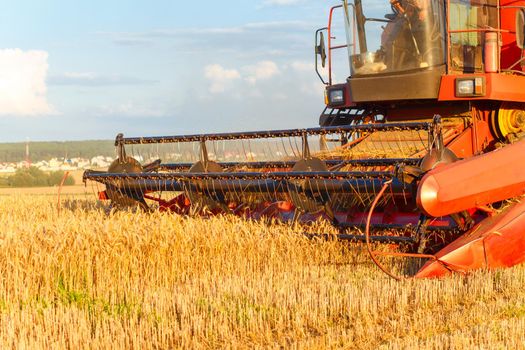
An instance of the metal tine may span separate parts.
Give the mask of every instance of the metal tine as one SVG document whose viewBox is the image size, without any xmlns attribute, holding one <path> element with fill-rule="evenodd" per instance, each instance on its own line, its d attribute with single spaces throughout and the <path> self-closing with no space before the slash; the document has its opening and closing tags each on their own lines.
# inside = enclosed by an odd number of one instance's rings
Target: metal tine
<svg viewBox="0 0 525 350">
<path fill-rule="evenodd" d="M 400 134 L 394 134 L 394 136 L 396 140 L 396 144 L 399 150 L 401 151 L 400 154 L 403 157 L 407 157 L 409 153 L 414 153 L 414 151 L 418 149 L 415 144 L 414 141 L 415 134 L 411 131 L 410 130 L 408 133 L 407 131 L 407 136 L 405 141 L 402 140 Z M 405 142 L 406 146 L 406 150 L 404 149 L 402 143 Z"/>
<path fill-rule="evenodd" d="M 386 137 L 382 134 L 378 134 L 378 142 L 382 149 L 384 155 L 385 154 L 390 154 L 395 151 L 394 150 L 392 147 L 390 139 Z M 388 136 L 388 131 L 387 134 Z"/>
<path fill-rule="evenodd" d="M 241 188 L 241 192 L 239 194 L 235 188 L 234 189 L 233 193 L 235 198 L 235 199 L 237 203 L 243 203 L 244 201 L 244 192 Z M 237 181 L 240 186 L 241 182 L 240 179 L 239 181 L 238 179 Z"/>
<path fill-rule="evenodd" d="M 408 165 L 416 165 L 420 160 L 420 158 L 409 158 L 405 159 L 401 158 L 379 158 L 375 159 L 329 159 L 325 161 L 330 171 L 338 171 L 345 167 L 351 167 L 351 171 L 380 171 L 384 170 L 392 172 L 394 164 L 404 163 Z M 227 169 L 234 169 L 237 167 L 244 166 L 250 169 L 270 168 L 279 169 L 283 169 L 290 168 L 294 165 L 294 161 L 280 160 L 282 161 L 268 161 L 246 162 L 219 162 L 218 164 Z M 174 171 L 182 169 L 188 170 L 194 163 L 173 163 L 171 164 L 162 164 L 161 169 L 167 171 Z"/>
<path fill-rule="evenodd" d="M 287 152 L 286 146 L 284 140 L 284 138 L 281 138 L 280 140 L 281 142 L 283 153 L 286 157 L 289 157 L 288 150 Z"/>
<path fill-rule="evenodd" d="M 281 143 L 277 142 L 273 142 L 275 152 L 271 154 L 274 154 L 276 158 L 274 159 L 282 161 L 283 164 L 286 161 L 284 157 L 285 153 L 286 154 L 285 150 L 280 148 L 283 144 L 281 138 Z"/>
<path fill-rule="evenodd" d="M 286 139 L 282 141 L 284 141 L 285 142 L 286 152 L 287 157 L 296 159 L 297 155 L 293 147 L 290 137 L 286 137 Z"/>
<path fill-rule="evenodd" d="M 244 140 L 239 141 L 241 142 L 243 152 L 244 156 L 244 159 L 248 159 L 248 157 L 245 146 L 244 141 Z"/>
<path fill-rule="evenodd" d="M 305 133 L 303 133 L 302 137 L 301 135 L 302 141 L 302 150 L 301 155 L 303 159 L 311 158 L 310 157 L 310 150 L 308 142 L 307 134 Z"/>
<path fill-rule="evenodd" d="M 377 147 L 376 143 L 373 138 L 373 135 L 371 134 L 366 138 L 370 140 L 370 142 L 365 142 L 369 140 L 367 140 L 364 142 L 359 143 L 360 146 L 364 145 L 365 149 L 367 150 L 367 154 L 372 155 L 377 153 Z"/>
<path fill-rule="evenodd" d="M 425 132 L 423 131 L 415 131 L 413 132 L 414 136 L 412 139 L 412 149 L 416 150 L 416 152 L 420 152 L 421 151 L 426 149 L 425 144 L 424 142 L 421 142 L 422 138 L 421 133 Z M 406 156 L 408 157 L 413 155 L 415 152 L 411 152 L 411 154 L 407 154 Z"/>
<path fill-rule="evenodd" d="M 210 141 L 212 145 L 212 150 L 213 154 L 212 159 L 217 162 L 218 160 L 219 162 L 222 157 L 221 158 L 220 146 L 220 142 L 224 140 L 218 140 L 214 141 Z"/>
<path fill-rule="evenodd" d="M 405 157 L 407 155 L 404 152 L 401 139 L 401 133 L 393 133 L 393 135 L 395 144 L 397 148 L 400 152 L 401 157 Z M 412 141 L 411 140 L 411 131 L 407 131 L 407 138 L 409 142 L 414 142 Z M 407 148 L 410 149 L 410 147 Z"/>
<path fill-rule="evenodd" d="M 244 144 L 245 143 L 246 152 L 247 150 L 246 156 L 244 160 L 246 162 L 251 162 L 256 160 L 257 159 L 253 156 L 256 155 L 256 148 L 254 149 L 250 139 L 243 140 Z"/>
<path fill-rule="evenodd" d="M 426 143 L 422 134 L 426 133 L 427 134 L 426 137 L 428 139 L 429 132 L 424 130 L 421 130 L 416 133 L 419 139 L 419 144 L 422 150 L 424 150 L 428 151 L 428 149 L 426 147 Z"/>
<path fill-rule="evenodd" d="M 373 140 L 370 142 L 371 152 L 373 154 L 377 154 L 378 152 L 385 153 L 385 149 L 382 143 L 375 139 L 374 137 L 376 136 L 372 132 L 370 138 Z M 367 144 L 369 144 L 365 142 L 365 146 Z"/>
<path fill-rule="evenodd" d="M 397 152 L 401 155 L 402 158 L 405 153 L 405 150 L 401 141 L 401 135 L 407 139 L 410 140 L 410 130 L 405 130 L 407 131 L 404 131 L 393 133 L 393 141 L 392 139 L 392 135 L 389 134 L 387 138 L 388 142 L 387 143 L 389 148 L 392 153 L 393 154 Z"/>
<path fill-rule="evenodd" d="M 182 154 L 184 153 L 182 153 L 180 148 L 181 144 L 180 143 L 176 143 L 177 150 L 177 154 L 183 155 Z"/>
<path fill-rule="evenodd" d="M 218 197 L 218 193 L 219 193 L 215 187 L 215 182 L 211 181 L 212 192 L 213 194 L 214 200 L 218 202 L 222 202 L 222 199 Z M 207 187 L 208 187 L 210 182 L 205 182 L 204 186 Z M 208 190 L 207 192 L 209 192 Z"/>
<path fill-rule="evenodd" d="M 387 137 L 387 145 L 390 153 L 388 154 L 392 154 L 396 153 L 399 154 L 402 158 L 405 153 L 406 145 L 406 141 L 405 144 L 405 148 L 403 145 L 401 141 L 401 136 L 402 136 L 406 139 L 410 139 L 410 131 L 402 131 L 400 132 L 394 133 L 394 135 L 390 135 L 390 133 Z"/>
<path fill-rule="evenodd" d="M 327 178 L 323 177 L 320 178 L 321 181 L 312 181 L 315 177 L 305 176 L 315 197 L 319 198 L 324 197 L 323 201 L 333 201 L 334 194 L 328 191 L 327 182 Z M 309 132 L 302 130 L 302 152 L 299 152 L 298 139 L 299 135 L 287 136 L 290 145 L 290 149 L 297 158 L 298 152 L 305 158 L 310 156 L 310 151 L 308 141 Z M 377 192 L 376 181 L 370 181 L 371 188 L 365 188 L 361 186 L 357 186 L 357 188 L 353 188 L 353 184 L 348 180 L 344 180 L 349 182 L 349 186 L 352 187 L 356 195 L 354 201 L 359 201 L 363 203 L 369 202 L 371 197 Z M 389 139 L 383 142 L 381 140 L 382 135 L 380 133 L 373 142 L 365 143 L 365 149 L 378 148 L 383 148 L 387 147 L 393 150 L 393 145 L 401 149 L 402 146 L 400 137 L 393 141 Z M 129 181 L 122 187 L 114 187 L 119 189 L 123 189 L 124 192 L 131 193 L 136 197 L 140 195 L 139 191 L 141 186 L 137 187 L 127 187 L 134 181 L 146 185 L 147 177 L 138 178 L 130 176 Z M 263 183 L 267 190 L 261 192 L 274 197 L 276 200 L 278 196 L 276 190 L 270 193 L 269 182 L 263 181 L 264 175 L 259 178 L 249 176 L 250 180 L 255 180 L 259 188 Z M 233 195 L 236 197 L 242 197 L 245 195 L 242 191 L 241 178 L 234 175 L 229 177 L 238 185 L 233 187 L 234 191 Z M 221 200 L 218 197 L 219 189 L 215 187 L 217 183 L 216 181 L 206 182 L 206 186 L 211 187 L 211 191 L 206 191 L 212 193 L 216 200 Z M 205 162 L 208 156 L 204 140 L 201 141 L 201 157 Z M 373 129 L 358 129 L 350 131 L 351 137 L 357 138 L 361 132 L 365 131 L 369 132 Z M 164 181 L 155 182 L 159 186 L 158 191 L 164 190 L 168 191 L 168 182 Z M 356 167 L 360 170 L 371 168 L 374 170 L 380 170 L 379 165 L 360 166 Z M 249 158 L 246 152 L 246 148 L 244 142 L 245 137 L 240 139 L 246 159 Z M 217 149 L 217 143 L 213 142 L 213 146 L 215 154 L 215 158 L 221 158 Z M 252 138 L 247 137 L 249 151 L 251 156 L 253 153 L 252 145 L 249 140 Z M 192 174 L 194 179 L 207 179 L 201 174 Z M 282 178 L 293 178 L 293 172 L 290 172 Z M 273 143 L 270 143 L 267 148 L 263 148 L 265 155 L 268 147 L 271 151 Z M 136 151 L 132 145 L 133 154 L 137 154 L 145 155 L 139 151 Z M 185 178 L 183 177 L 178 180 L 188 181 L 191 177 Z M 286 154 L 286 148 L 281 138 L 281 143 Z M 218 138 L 216 140 L 224 142 L 225 139 Z M 414 139 L 409 141 L 413 144 L 417 143 Z M 371 179 L 371 176 L 365 176 L 364 179 Z M 421 140 L 421 133 L 417 132 L 417 134 Z M 179 177 L 177 173 L 173 174 L 175 178 Z M 346 174 L 351 174 L 351 172 L 340 172 Z M 293 145 L 291 140 L 292 136 L 294 138 Z M 160 154 L 158 145 L 157 143 L 157 150 Z M 191 145 L 195 148 L 195 142 Z M 180 144 L 176 147 L 180 150 Z M 385 196 L 383 202 L 387 201 Z M 274 173 L 274 177 L 279 175 Z M 316 183 L 312 187 L 312 182 Z M 402 156 L 406 157 L 406 153 Z M 137 143 L 130 143 L 134 145 Z M 319 174 L 313 176 L 319 176 Z M 391 194 L 389 197 L 393 197 Z"/>
<path fill-rule="evenodd" d="M 131 145 L 131 156 L 134 158 L 136 158 L 135 154 L 136 155 L 134 147 L 134 145 Z"/>
<path fill-rule="evenodd" d="M 326 183 L 326 180 L 324 180 L 323 179 L 322 184 L 324 187 L 324 191 L 322 192 L 323 196 L 325 195 L 328 197 L 324 204 L 326 206 L 331 206 L 332 201 L 332 197 L 329 191 L 328 190 Z M 319 191 L 321 191 L 319 184 L 319 182 L 317 182 L 317 186 Z M 335 219 L 334 217 L 333 219 Z"/>
<path fill-rule="evenodd" d="M 410 151 L 404 154 L 405 158 L 410 156 L 424 149 L 424 145 L 419 144 L 417 139 L 421 137 L 419 135 L 418 137 L 419 131 L 411 131 L 410 134 L 411 134 L 410 139 L 410 145 L 408 149 Z"/>
<path fill-rule="evenodd" d="M 356 195 L 352 205 L 353 206 L 359 203 L 363 205 L 365 205 L 365 202 L 362 197 L 359 191 L 359 186 L 356 186 L 356 187 L 351 183 L 349 183 L 350 186 L 352 190 L 355 194 Z"/>
<path fill-rule="evenodd" d="M 137 144 L 160 143 L 189 142 L 197 141 L 204 139 L 208 141 L 217 140 L 251 139 L 260 138 L 274 138 L 300 136 L 304 131 L 311 135 L 334 134 L 345 132 L 350 132 L 355 130 L 364 131 L 407 129 L 426 129 L 430 123 L 426 122 L 405 122 L 407 123 L 369 124 L 355 124 L 347 126 L 341 126 L 301 129 L 276 130 L 244 132 L 208 134 L 183 135 L 171 136 L 143 137 L 120 138 L 121 144 Z"/>
<path fill-rule="evenodd" d="M 279 141 L 274 142 L 274 145 L 276 152 L 275 154 L 276 160 L 280 161 L 284 163 L 286 160 L 285 156 L 287 155 L 286 150 L 282 147 L 284 147 L 284 143 L 282 139 Z"/>
<path fill-rule="evenodd" d="M 265 143 L 261 148 L 264 156 L 264 159 L 269 159 L 269 155 L 267 151 L 271 146 L 270 145 Z"/>
<path fill-rule="evenodd" d="M 234 154 L 241 154 L 240 148 L 239 146 L 239 142 L 231 142 L 230 144 L 230 142 L 227 144 L 231 145 L 232 149 L 234 150 Z M 227 142 L 226 140 L 225 143 Z"/>
<path fill-rule="evenodd" d="M 400 134 L 394 134 L 396 144 L 398 148 L 401 151 L 400 154 L 403 157 L 407 157 L 408 154 L 413 153 L 419 149 L 415 146 L 414 139 L 415 135 L 412 131 L 408 131 L 407 134 L 406 140 L 402 140 Z M 403 147 L 403 142 L 406 144 L 405 150 Z"/>
<path fill-rule="evenodd" d="M 194 155 L 196 154 L 200 154 L 195 152 L 197 151 L 195 149 L 196 143 L 194 142 L 191 143 L 192 148 L 192 152 L 191 150 L 190 154 Z M 194 159 L 193 159 L 194 161 L 196 160 Z"/>
<path fill-rule="evenodd" d="M 218 153 L 217 146 L 217 142 L 220 142 L 218 141 L 213 141 L 211 142 L 213 150 L 215 157 L 215 159 L 218 159 Z"/>
<path fill-rule="evenodd" d="M 182 154 L 180 152 L 180 144 L 173 144 L 171 152 L 172 154 L 172 161 L 175 161 L 179 156 L 182 160 Z"/>
<path fill-rule="evenodd" d="M 240 180 L 249 180 L 246 184 L 252 186 L 252 193 L 254 185 L 260 187 L 260 181 L 270 181 L 266 184 L 272 183 L 272 186 L 276 192 L 279 186 L 282 186 L 283 181 L 287 183 L 291 179 L 311 179 L 320 178 L 328 180 L 340 179 L 339 185 L 335 191 L 339 191 L 344 188 L 339 187 L 344 183 L 343 179 L 361 178 L 356 180 L 358 184 L 368 178 L 372 178 L 372 175 L 366 176 L 362 173 L 345 172 L 341 173 L 315 172 L 311 173 L 307 172 L 277 172 L 273 173 L 236 173 L 232 174 L 224 173 L 202 173 L 198 174 L 182 173 L 172 174 L 174 173 L 116 174 L 86 174 L 84 178 L 94 180 L 106 184 L 116 183 L 112 186 L 118 189 L 123 188 L 118 186 L 119 180 L 125 180 L 127 184 L 135 188 L 139 187 L 140 191 L 146 191 L 151 190 L 151 183 L 158 189 L 158 181 L 164 181 L 167 191 L 202 191 L 191 186 L 188 180 L 195 179 L 214 181 L 211 179 L 237 180 L 240 185 Z M 359 184 L 356 192 L 362 201 L 362 195 L 359 191 Z M 376 176 L 383 177 L 387 174 L 377 173 Z M 224 184 L 231 189 L 227 182 L 221 182 Z M 353 188 L 352 183 L 347 184 Z M 224 186 L 219 190 L 224 191 Z"/>
<path fill-rule="evenodd" d="M 391 200 L 395 200 L 395 198 L 390 196 L 390 192 L 385 192 L 385 193 L 380 200 L 379 205 L 381 206 L 385 205 Z M 386 181 L 385 179 L 382 180 Z"/>
<path fill-rule="evenodd" d="M 429 151 L 428 144 L 428 139 L 430 132 L 431 131 L 427 131 L 427 142 L 422 138 L 421 133 L 423 131 L 418 131 L 418 133 L 417 133 L 423 146 L 423 149 L 424 147 L 426 151 Z"/>
<path fill-rule="evenodd" d="M 290 149 L 292 152 L 294 158 L 298 158 L 300 154 L 296 143 L 294 148 L 294 143 L 292 141 L 292 137 L 287 137 L 288 141 L 288 142 L 290 145 Z M 295 143 L 295 138 L 294 141 Z"/>
<path fill-rule="evenodd" d="M 366 194 L 366 199 L 367 207 L 370 202 L 370 199 L 371 193 L 374 197 L 376 193 L 375 183 L 373 181 L 372 184 L 372 190 L 371 188 L 372 193 L 369 192 L 367 187 L 366 191 L 365 196 Z"/>
<path fill-rule="evenodd" d="M 391 133 L 387 132 L 383 134 L 379 133 L 377 135 L 378 142 L 381 146 L 383 150 L 384 154 L 391 154 L 395 152 L 393 147 L 392 146 L 392 142 L 390 138 L 390 134 Z"/>
<path fill-rule="evenodd" d="M 131 188 L 127 182 L 124 184 L 125 190 L 126 188 L 126 193 L 132 194 L 131 195 L 131 197 L 134 198 L 141 198 L 137 196 L 139 192 L 135 187 L 135 189 Z M 140 180 L 138 181 L 142 182 L 144 181 Z"/>
<path fill-rule="evenodd" d="M 220 155 L 220 159 L 225 160 L 226 158 L 226 141 L 224 140 L 220 141 L 217 141 L 220 143 L 218 143 Z"/>
<path fill-rule="evenodd" d="M 265 159 L 269 159 L 274 160 L 275 158 L 275 153 L 273 148 L 274 144 L 273 139 L 272 142 L 268 142 L 266 143 L 266 147 L 262 148 L 264 149 L 264 155 Z"/>
<path fill-rule="evenodd" d="M 253 156 L 254 154 L 251 143 L 251 141 L 252 140 L 248 139 L 244 141 L 246 142 L 247 155 L 245 161 L 249 162 L 255 160 Z"/>
<path fill-rule="evenodd" d="M 251 158 L 253 161 L 257 161 L 263 159 L 268 159 L 267 144 L 266 142 L 262 142 L 262 140 L 253 140 L 253 142 L 249 140 L 248 139 L 249 146 L 251 151 L 254 156 L 255 157 Z"/>
</svg>

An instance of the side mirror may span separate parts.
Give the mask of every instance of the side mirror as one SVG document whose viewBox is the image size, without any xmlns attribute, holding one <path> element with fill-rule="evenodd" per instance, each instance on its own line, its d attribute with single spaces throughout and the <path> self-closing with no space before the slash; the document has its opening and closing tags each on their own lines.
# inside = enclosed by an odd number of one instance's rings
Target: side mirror
<svg viewBox="0 0 525 350">
<path fill-rule="evenodd" d="M 319 44 L 316 43 L 315 50 L 316 55 L 319 55 L 321 59 L 321 64 L 324 69 L 326 65 L 326 57 L 327 59 L 326 50 L 324 37 L 324 33 L 320 31 L 320 35 Z"/>
<path fill-rule="evenodd" d="M 524 8 L 520 8 L 516 13 L 516 42 L 518 47 L 523 50 L 525 47 L 525 10 Z"/>
</svg>

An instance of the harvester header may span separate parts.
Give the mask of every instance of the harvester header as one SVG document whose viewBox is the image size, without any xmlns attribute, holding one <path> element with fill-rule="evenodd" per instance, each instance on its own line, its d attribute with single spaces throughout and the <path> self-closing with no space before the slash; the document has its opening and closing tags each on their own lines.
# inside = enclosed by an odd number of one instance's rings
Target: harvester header
<svg viewBox="0 0 525 350">
<path fill-rule="evenodd" d="M 430 277 L 482 268 L 509 267 L 525 260 L 525 203 L 521 197 L 525 192 L 525 179 L 521 162 L 525 156 L 525 54 L 525 1 L 401 0 L 384 1 L 384 9 L 368 8 L 366 2 L 345 0 L 329 9 L 328 25 L 316 31 L 314 70 L 325 85 L 325 107 L 319 118 L 319 127 L 282 130 L 143 137 L 125 137 L 120 133 L 115 140 L 117 158 L 107 171 L 86 171 L 83 179 L 103 185 L 99 198 L 110 200 L 111 207 L 169 211 L 177 215 L 234 215 L 253 220 L 269 219 L 306 226 L 315 221 L 328 221 L 339 233 L 336 238 L 366 243 L 373 260 L 388 274 L 399 278 L 381 263 L 385 255 L 421 260 L 417 277 Z M 345 81 L 335 82 L 333 72 L 337 64 L 348 69 Z M 395 244 L 395 252 L 374 250 L 373 242 Z M 344 33 L 344 42 L 338 42 L 334 34 L 338 28 Z M 345 60 L 336 61 L 334 51 L 345 51 Z M 338 11 L 343 15 L 339 24 L 335 20 Z M 321 232 L 310 237 L 326 237 Z"/>
</svg>

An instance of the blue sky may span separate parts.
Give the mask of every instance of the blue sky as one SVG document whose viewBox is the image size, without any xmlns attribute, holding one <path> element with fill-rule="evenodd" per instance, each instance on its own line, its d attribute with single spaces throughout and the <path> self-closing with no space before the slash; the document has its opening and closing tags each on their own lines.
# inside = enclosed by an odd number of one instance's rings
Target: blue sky
<svg viewBox="0 0 525 350">
<path fill-rule="evenodd" d="M 323 88 L 313 70 L 313 32 L 326 24 L 329 7 L 339 1 L 292 0 L 214 1 L 98 1 L 19 0 L 4 3 L 0 15 L 0 141 L 102 139 L 111 139 L 119 132 L 131 136 L 316 126 L 323 104 Z"/>
</svg>

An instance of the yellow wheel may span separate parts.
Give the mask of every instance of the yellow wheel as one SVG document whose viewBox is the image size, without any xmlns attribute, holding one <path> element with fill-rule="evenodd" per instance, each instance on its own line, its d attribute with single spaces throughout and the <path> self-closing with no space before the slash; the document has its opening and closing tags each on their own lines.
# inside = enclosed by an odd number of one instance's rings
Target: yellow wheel
<svg viewBox="0 0 525 350">
<path fill-rule="evenodd" d="M 491 120 L 491 128 L 493 132 L 501 141 L 505 141 L 510 134 L 517 134 L 525 132 L 525 110 L 523 105 L 504 102 L 496 113 L 493 114 Z"/>
</svg>

